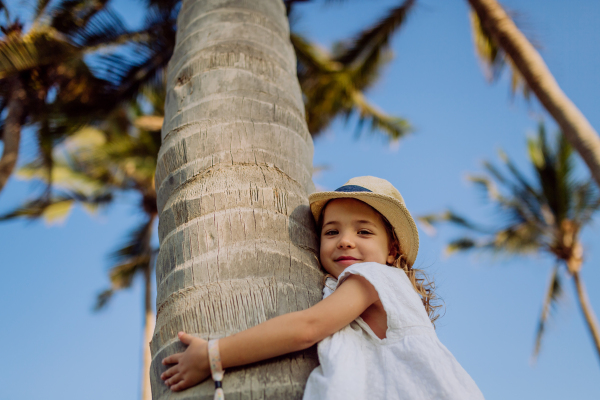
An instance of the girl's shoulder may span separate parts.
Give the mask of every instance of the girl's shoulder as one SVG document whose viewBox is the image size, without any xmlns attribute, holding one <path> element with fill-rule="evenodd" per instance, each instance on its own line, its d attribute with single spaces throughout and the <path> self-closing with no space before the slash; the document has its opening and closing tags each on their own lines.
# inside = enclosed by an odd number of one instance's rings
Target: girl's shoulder
<svg viewBox="0 0 600 400">
<path fill-rule="evenodd" d="M 367 279 L 377 290 L 377 286 L 397 286 L 404 287 L 408 285 L 412 287 L 405 272 L 398 268 L 374 262 L 365 262 L 351 265 L 342 272 L 338 278 L 338 285 L 340 284 L 351 275 L 358 275 Z"/>
<path fill-rule="evenodd" d="M 394 267 L 373 262 L 362 263 L 354 264 L 344 270 L 340 275 L 338 281 L 338 286 L 351 275 L 358 275 L 363 277 L 371 283 L 377 292 L 388 317 L 388 327 L 393 330 L 405 326 L 418 325 L 431 326 L 431 324 L 420 297 L 415 290 L 405 272 L 401 269 Z"/>
</svg>

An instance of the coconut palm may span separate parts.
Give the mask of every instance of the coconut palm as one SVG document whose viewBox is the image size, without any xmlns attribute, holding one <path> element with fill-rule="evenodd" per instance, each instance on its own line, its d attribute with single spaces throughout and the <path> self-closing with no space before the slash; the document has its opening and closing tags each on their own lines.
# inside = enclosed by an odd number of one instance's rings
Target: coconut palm
<svg viewBox="0 0 600 400">
<path fill-rule="evenodd" d="M 354 114 L 359 114 L 358 130 L 366 122 L 370 124 L 372 130 L 378 130 L 387 134 L 391 140 L 397 140 L 410 131 L 410 125 L 405 119 L 389 116 L 380 111 L 366 100 L 364 92 L 376 82 L 383 66 L 392 59 L 389 44 L 390 38 L 404 24 L 407 16 L 414 6 L 416 0 L 405 0 L 399 6 L 392 9 L 384 18 L 360 32 L 353 40 L 343 41 L 333 46 L 334 50 L 330 55 L 297 34 L 292 34 L 291 39 L 298 61 L 298 76 L 305 99 L 306 117 L 309 130 L 314 137 L 325 129 L 337 115 L 342 115 L 347 118 Z M 294 3 L 288 2 L 288 11 Z"/>
<path fill-rule="evenodd" d="M 20 131 L 23 126 L 34 126 L 39 146 L 39 159 L 43 161 L 49 178 L 52 165 L 52 147 L 84 125 L 101 121 L 114 109 L 133 99 L 149 84 L 160 88 L 162 70 L 168 61 L 169 53 L 164 51 L 174 42 L 174 17 L 159 11 L 149 11 L 144 27 L 137 31 L 129 31 L 118 16 L 109 6 L 109 0 L 63 0 L 56 2 L 37 0 L 31 27 L 26 33 L 18 19 L 13 20 L 0 0 L 0 10 L 5 9 L 4 37 L 0 38 L 0 112 L 7 110 L 2 116 L 4 152 L 0 162 L 0 191 L 8 179 L 16 163 L 20 140 Z M 122 53 L 127 53 L 127 71 L 123 71 L 123 63 L 119 63 Z M 89 67 L 88 62 L 94 65 L 94 71 Z M 124 46 L 132 51 L 122 51 Z"/>
<path fill-rule="evenodd" d="M 528 139 L 529 155 L 535 178 L 532 183 L 505 154 L 500 153 L 509 174 L 500 171 L 490 163 L 485 164 L 488 175 L 471 177 L 472 181 L 486 193 L 489 202 L 498 208 L 499 223 L 492 228 L 474 222 L 465 217 L 450 211 L 437 215 L 422 216 L 419 220 L 427 226 L 444 221 L 462 227 L 476 235 L 462 237 L 451 242 L 448 246 L 448 252 L 473 250 L 477 249 L 494 253 L 517 255 L 546 253 L 555 258 L 555 265 L 551 272 L 550 284 L 544 300 L 536 334 L 534 357 L 538 354 L 547 321 L 563 290 L 561 274 L 565 274 L 573 280 L 580 306 L 597 351 L 600 357 L 600 332 L 597 321 L 588 299 L 581 276 L 584 254 L 580 238 L 581 230 L 591 222 L 594 214 L 600 207 L 600 194 L 592 179 L 580 180 L 575 177 L 574 165 L 575 161 L 570 144 L 562 134 L 557 134 L 554 147 L 547 142 L 544 126 L 540 125 L 537 137 Z"/>
<path fill-rule="evenodd" d="M 158 198 L 160 251 L 157 258 L 157 322 L 151 345 L 153 361 L 151 370 L 153 397 L 159 399 L 173 396 L 159 377 L 164 368 L 160 361 L 166 356 L 182 350 L 183 346 L 176 339 L 178 331 L 186 331 L 209 339 L 235 333 L 280 314 L 306 308 L 320 300 L 322 275 L 317 260 L 317 242 L 306 196 L 312 191 L 312 139 L 305 122 L 304 105 L 296 73 L 296 63 L 282 0 L 262 0 L 233 2 L 226 0 L 203 2 L 185 0 L 182 4 L 177 23 L 177 44 L 169 65 L 162 146 L 158 158 L 156 181 Z M 226 395 L 266 396 L 277 398 L 301 398 L 307 375 L 318 364 L 313 349 L 243 368 L 231 369 L 225 376 L 224 384 Z M 205 382 L 184 392 L 183 397 L 213 399 L 213 383 Z"/>
<path fill-rule="evenodd" d="M 110 287 L 98 295 L 95 310 L 103 309 L 117 291 L 131 287 L 136 276 L 142 276 L 144 284 L 144 355 L 142 375 L 142 400 L 151 399 L 149 375 L 150 359 L 149 344 L 154 327 L 155 316 L 153 309 L 152 275 L 157 251 L 151 243 L 157 217 L 156 196 L 154 185 L 154 174 L 160 142 L 160 127 L 153 123 L 154 115 L 143 115 L 138 103 L 128 108 L 122 107 L 112 112 L 108 119 L 99 128 L 86 126 L 68 138 L 59 146 L 54 148 L 52 176 L 53 186 L 52 194 L 29 202 L 9 213 L 0 217 L 0 221 L 20 217 L 33 219 L 42 218 L 51 221 L 65 218 L 73 207 L 78 204 L 93 210 L 100 206 L 108 206 L 117 195 L 130 192 L 137 194 L 139 202 L 137 207 L 144 216 L 125 238 L 124 242 L 110 256 L 111 267 L 109 271 Z M 36 161 L 20 168 L 19 174 L 27 178 L 45 180 L 49 177 L 42 164 Z M 152 105 L 155 113 L 163 114 L 164 90 L 160 93 L 147 90 L 143 99 L 147 105 Z M 136 130 L 130 121 L 135 121 Z"/>
<path fill-rule="evenodd" d="M 376 83 L 380 71 L 391 58 L 388 45 L 391 35 L 401 27 L 408 13 L 414 4 L 414 0 L 407 0 L 382 20 L 358 34 L 354 40 L 340 42 L 333 46 L 334 51 L 327 52 L 297 33 L 291 33 L 291 39 L 296 55 L 298 76 L 305 104 L 307 125 L 312 136 L 318 136 L 336 117 L 341 116 L 347 119 L 355 114 L 358 118 L 357 132 L 361 131 L 364 125 L 368 124 L 371 131 L 378 131 L 386 134 L 391 141 L 397 140 L 410 131 L 410 124 L 405 119 L 388 115 L 366 100 L 365 92 Z M 147 53 L 152 55 L 142 62 L 136 61 L 135 65 L 129 65 L 124 55 L 112 54 L 104 69 L 115 74 L 115 79 L 122 82 L 121 87 L 128 88 L 136 84 L 144 84 L 146 77 L 140 77 L 139 70 L 145 70 L 150 66 L 160 65 L 160 70 L 164 68 L 173 51 L 176 25 L 172 19 L 177 13 L 182 2 L 178 0 L 145 0 L 150 10 L 149 24 L 156 26 L 160 18 L 170 17 L 169 23 L 163 24 L 163 32 L 168 34 L 157 35 L 156 39 L 137 44 L 149 47 Z M 288 14 L 294 2 L 287 2 Z M 168 41 L 160 40 L 165 37 L 173 38 Z M 131 84 L 133 78 L 136 83 Z M 158 45 L 153 41 L 159 41 Z"/>
<path fill-rule="evenodd" d="M 525 37 L 502 7 L 497 0 L 468 0 L 471 10 L 471 24 L 477 53 L 487 66 L 488 77 L 492 80 L 498 78 L 503 67 L 508 65 L 512 71 L 511 88 L 513 92 L 521 89 L 526 97 L 532 92 L 560 127 L 571 144 L 583 158 L 596 182 L 600 187 L 600 137 L 581 112 L 562 91 L 539 54 L 529 40 Z M 312 0 L 285 0 L 289 9 L 296 3 L 306 2 Z M 386 18 L 390 18 L 397 9 L 391 9 Z"/>
<path fill-rule="evenodd" d="M 90 115 L 114 106 L 114 101 L 108 101 L 109 83 L 93 75 L 85 62 L 84 57 L 103 48 L 130 41 L 135 35 L 127 31 L 121 21 L 106 5 L 107 1 L 64 0 L 51 7 L 49 0 L 37 0 L 30 29 L 26 33 L 18 19 L 12 19 L 5 5 L 0 1 L 0 9 L 5 11 L 5 18 L 2 29 L 4 36 L 0 38 L 0 113 L 4 110 L 2 121 L 2 139 L 4 143 L 3 155 L 0 159 L 0 190 L 3 188 L 16 164 L 19 149 L 21 126 L 28 125 L 36 127 L 41 159 L 45 160 L 47 169 L 51 167 L 51 145 L 80 125 Z"/>
<path fill-rule="evenodd" d="M 544 62 L 542 58 L 529 41 L 519 30 L 501 6 L 496 0 L 467 0 L 474 11 L 475 28 L 475 36 L 478 49 L 482 50 L 481 45 L 487 42 L 488 48 L 496 51 L 479 51 L 489 63 L 499 65 L 498 61 L 505 58 L 518 74 L 513 74 L 513 88 L 524 82 L 524 87 L 534 93 L 540 102 L 557 123 L 570 143 L 578 152 L 588 167 L 594 180 L 600 187 L 600 138 L 597 133 L 581 112 L 562 91 Z"/>
</svg>

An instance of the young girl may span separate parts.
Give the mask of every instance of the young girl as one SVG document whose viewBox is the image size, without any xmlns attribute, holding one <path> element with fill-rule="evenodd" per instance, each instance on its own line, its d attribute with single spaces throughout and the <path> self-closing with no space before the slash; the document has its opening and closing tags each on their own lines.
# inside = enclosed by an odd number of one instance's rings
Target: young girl
<svg viewBox="0 0 600 400">
<path fill-rule="evenodd" d="M 320 232 L 320 262 L 328 273 L 322 301 L 308 309 L 279 316 L 240 333 L 211 342 L 180 332 L 179 339 L 189 347 L 183 352 L 165 358 L 162 364 L 173 365 L 160 376 L 174 392 L 196 385 L 212 374 L 219 389 L 223 369 L 255 362 L 307 348 L 318 342 L 319 366 L 309 375 L 303 399 L 484 399 L 473 380 L 438 339 L 434 330 L 435 308 L 430 301 L 434 299 L 433 287 L 420 271 L 412 269 L 418 250 L 418 234 L 416 226 L 399 192 L 386 180 L 372 177 L 360 177 L 352 179 L 335 191 L 315 193 L 309 196 L 310 206 Z"/>
</svg>

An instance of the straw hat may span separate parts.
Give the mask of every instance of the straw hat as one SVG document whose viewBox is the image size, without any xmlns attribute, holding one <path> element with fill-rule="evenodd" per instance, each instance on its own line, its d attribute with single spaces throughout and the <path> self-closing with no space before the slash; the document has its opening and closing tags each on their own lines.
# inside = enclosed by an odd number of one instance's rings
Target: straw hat
<svg viewBox="0 0 600 400">
<path fill-rule="evenodd" d="M 353 178 L 334 191 L 319 192 L 309 195 L 309 199 L 311 210 L 316 221 L 318 221 L 323 208 L 329 200 L 341 198 L 351 198 L 359 200 L 371 206 L 385 217 L 393 227 L 400 243 L 401 250 L 407 257 L 408 266 L 412 266 L 416 259 L 419 243 L 418 233 L 416 225 L 404 202 L 403 198 L 397 189 L 385 179 L 368 176 Z"/>
</svg>

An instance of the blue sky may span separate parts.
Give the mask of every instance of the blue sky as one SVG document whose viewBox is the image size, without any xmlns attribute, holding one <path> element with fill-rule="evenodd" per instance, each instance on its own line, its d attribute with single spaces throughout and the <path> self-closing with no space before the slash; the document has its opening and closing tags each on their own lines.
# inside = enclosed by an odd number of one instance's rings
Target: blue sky
<svg viewBox="0 0 600 400">
<path fill-rule="evenodd" d="M 473 51 L 466 2 L 422 0 L 404 28 L 393 40 L 394 59 L 383 72 L 377 85 L 368 94 L 368 99 L 390 114 L 405 117 L 417 129 L 397 146 L 390 146 L 381 135 L 365 133 L 356 140 L 352 119 L 348 124 L 338 121 L 315 141 L 314 165 L 329 165 L 329 169 L 314 177 L 317 185 L 332 190 L 354 176 L 373 175 L 388 179 L 401 191 L 413 216 L 449 208 L 483 220 L 493 214 L 465 178 L 467 174 L 480 172 L 483 159 L 498 162 L 497 151 L 502 147 L 520 167 L 527 167 L 525 141 L 543 118 L 552 133 L 556 126 L 535 101 L 527 104 L 518 96 L 511 100 L 507 76 L 493 86 L 487 83 Z M 0 341 L 6 344 L 0 369 L 0 398 L 9 400 L 34 399 L 130 399 L 139 398 L 142 326 L 142 295 L 140 281 L 129 291 L 118 294 L 104 313 L 91 312 L 95 295 L 107 285 L 107 256 L 142 216 L 135 213 L 135 199 L 124 197 L 108 210 L 93 217 L 77 208 L 61 226 L 48 226 L 41 222 L 13 222 L 0 224 L 3 278 L 0 282 Z M 530 365 L 535 329 L 552 262 L 550 258 L 499 259 L 478 255 L 444 256 L 444 244 L 461 232 L 449 227 L 440 228 L 436 236 L 429 236 L 420 228 L 421 245 L 416 264 L 435 276 L 439 292 L 446 304 L 446 314 L 437 323 L 438 336 L 476 381 L 487 399 L 528 399 L 600 398 L 598 357 L 579 310 L 571 280 L 566 280 L 564 300 L 548 330 L 537 365 Z M 523 29 L 541 44 L 541 53 L 562 89 L 599 130 L 598 95 L 600 91 L 600 29 L 600 4 L 592 0 L 565 1 L 555 0 L 507 0 L 502 3 L 516 13 Z M 298 7 L 300 17 L 294 28 L 326 47 L 376 20 L 399 1 L 349 1 L 343 4 L 318 2 Z M 600 313 L 600 251 L 594 248 L 600 233 L 597 222 L 582 234 L 586 255 L 583 273 L 592 306 Z M 0 214 L 35 193 L 29 183 L 12 178 L 0 198 Z M 138 2 L 119 0 L 113 3 L 131 25 L 138 24 L 142 14 Z M 22 161 L 32 153 L 32 138 L 25 134 Z"/>
</svg>

